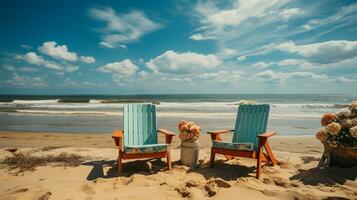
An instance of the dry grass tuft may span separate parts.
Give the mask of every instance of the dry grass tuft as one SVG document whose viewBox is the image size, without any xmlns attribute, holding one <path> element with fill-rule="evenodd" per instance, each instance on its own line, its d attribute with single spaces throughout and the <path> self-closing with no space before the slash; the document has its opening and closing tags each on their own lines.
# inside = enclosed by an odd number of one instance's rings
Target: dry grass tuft
<svg viewBox="0 0 357 200">
<path fill-rule="evenodd" d="M 41 147 L 41 151 L 48 151 L 61 148 L 65 147 L 63 146 L 46 146 L 42 148 Z"/>
<path fill-rule="evenodd" d="M 29 171 L 34 171 L 36 167 L 41 166 L 45 166 L 50 163 L 54 163 L 57 165 L 55 166 L 73 167 L 78 166 L 84 161 L 84 157 L 81 156 L 76 154 L 69 154 L 65 153 L 65 152 L 58 155 L 35 156 L 30 153 L 32 152 L 18 152 L 20 153 L 15 153 L 11 156 L 7 157 L 3 160 L 2 159 L 1 164 L 4 164 L 8 166 L 10 170 L 14 170 L 18 168 L 19 172 Z"/>
</svg>

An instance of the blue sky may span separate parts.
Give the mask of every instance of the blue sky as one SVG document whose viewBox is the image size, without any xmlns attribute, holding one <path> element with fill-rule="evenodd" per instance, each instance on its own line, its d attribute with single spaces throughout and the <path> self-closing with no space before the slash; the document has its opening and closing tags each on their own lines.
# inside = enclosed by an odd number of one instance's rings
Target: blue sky
<svg viewBox="0 0 357 200">
<path fill-rule="evenodd" d="M 4 0 L 0 4 L 0 94 L 137 94 L 168 93 L 357 93 L 357 4 L 352 1 L 307 1 L 261 0 L 195 1 L 152 1 L 148 0 L 134 1 L 39 1 Z"/>
</svg>

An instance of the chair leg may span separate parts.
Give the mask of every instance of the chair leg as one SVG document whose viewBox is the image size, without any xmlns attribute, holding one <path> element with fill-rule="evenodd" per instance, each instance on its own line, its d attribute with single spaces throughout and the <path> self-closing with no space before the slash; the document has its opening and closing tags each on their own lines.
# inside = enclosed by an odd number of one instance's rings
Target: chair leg
<svg viewBox="0 0 357 200">
<path fill-rule="evenodd" d="M 262 174 L 261 161 L 262 163 L 262 142 L 260 139 L 259 142 L 257 153 L 257 165 L 256 174 L 256 178 L 259 179 L 261 174 Z"/>
<path fill-rule="evenodd" d="M 275 157 L 272 151 L 268 142 L 269 141 L 265 141 L 263 145 L 271 162 L 272 165 L 277 165 L 278 163 L 278 161 Z"/>
<path fill-rule="evenodd" d="M 171 170 L 172 169 L 171 156 L 169 149 L 167 152 L 167 164 L 168 170 Z"/>
<path fill-rule="evenodd" d="M 215 153 L 211 150 L 213 149 L 211 149 L 210 161 L 209 166 L 211 169 L 214 165 L 215 157 Z"/>
<path fill-rule="evenodd" d="M 233 156 L 224 154 L 224 156 L 225 156 L 227 160 L 231 160 L 235 158 Z"/>
<path fill-rule="evenodd" d="M 121 156 L 122 153 L 120 149 L 119 152 L 117 162 L 118 171 L 118 175 L 121 175 L 122 171 L 122 154 Z"/>
</svg>

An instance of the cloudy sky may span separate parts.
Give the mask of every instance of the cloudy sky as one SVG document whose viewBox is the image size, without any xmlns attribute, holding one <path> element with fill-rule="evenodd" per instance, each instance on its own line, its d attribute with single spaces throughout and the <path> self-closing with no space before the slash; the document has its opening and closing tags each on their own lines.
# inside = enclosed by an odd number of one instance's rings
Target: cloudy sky
<svg viewBox="0 0 357 200">
<path fill-rule="evenodd" d="M 357 93 L 357 4 L 351 1 L 334 0 L 315 1 L 259 0 L 197 1 L 138 0 L 124 1 L 56 1 L 38 0 L 34 1 L 4 0 L 0 4 L 0 94 L 122 94 L 179 93 Z"/>
</svg>

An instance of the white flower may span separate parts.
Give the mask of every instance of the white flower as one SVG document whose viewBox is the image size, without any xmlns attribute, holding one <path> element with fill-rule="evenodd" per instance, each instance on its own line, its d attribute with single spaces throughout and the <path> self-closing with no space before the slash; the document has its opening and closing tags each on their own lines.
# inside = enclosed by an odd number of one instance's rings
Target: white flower
<svg viewBox="0 0 357 200">
<path fill-rule="evenodd" d="M 328 125 L 327 124 L 326 131 L 331 135 L 337 135 L 340 131 L 342 127 L 339 123 L 333 122 L 331 123 Z"/>
<path fill-rule="evenodd" d="M 352 137 L 355 137 L 353 138 L 357 139 L 357 126 L 355 126 L 351 128 L 350 127 L 349 131 Z"/>
<path fill-rule="evenodd" d="M 351 110 L 347 109 L 343 109 L 338 113 L 337 114 L 338 118 L 342 119 L 349 118 L 350 118 L 351 114 Z"/>
</svg>

